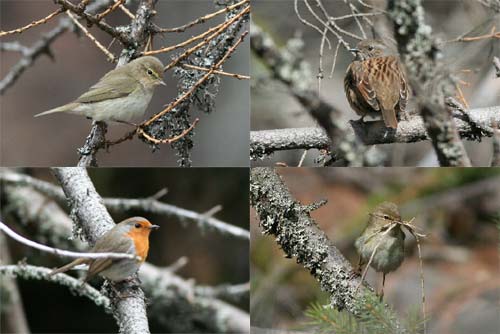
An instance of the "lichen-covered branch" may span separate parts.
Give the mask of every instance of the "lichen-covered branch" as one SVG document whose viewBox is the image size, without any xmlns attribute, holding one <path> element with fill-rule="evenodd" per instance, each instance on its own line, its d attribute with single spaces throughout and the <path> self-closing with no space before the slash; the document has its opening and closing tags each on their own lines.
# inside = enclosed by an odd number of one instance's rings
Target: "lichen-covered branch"
<svg viewBox="0 0 500 334">
<path fill-rule="evenodd" d="M 114 198 L 104 198 L 103 202 L 108 210 L 116 212 L 123 212 L 131 210 L 141 210 L 145 212 L 169 216 L 174 216 L 183 222 L 189 222 L 196 223 L 199 227 L 225 234 L 245 240 L 249 240 L 250 236 L 248 231 L 237 226 L 225 222 L 210 216 L 192 211 L 159 201 L 158 199 L 153 196 L 140 199 Z M 66 202 L 66 198 L 61 188 L 51 183 L 34 178 L 30 176 L 6 170 L 0 171 L 0 180 L 8 184 L 21 186 L 26 185 L 35 189 L 60 202 Z"/>
<path fill-rule="evenodd" d="M 250 159 L 255 160 L 260 159 L 277 151 L 300 149 L 327 149 L 330 145 L 330 139 L 323 129 L 316 127 L 310 127 L 306 128 L 294 128 L 267 130 L 255 131 L 251 131 L 250 136 Z"/>
<path fill-rule="evenodd" d="M 149 317 L 159 321 L 169 332 L 198 332 L 210 328 L 211 332 L 220 333 L 226 332 L 237 333 L 248 332 L 250 320 L 249 314 L 219 299 L 223 297 L 215 290 L 210 291 L 206 286 L 199 286 L 191 279 L 186 279 L 177 275 L 169 268 L 161 268 L 145 262 L 138 273 L 142 283 L 142 287 L 150 299 Z M 73 223 L 53 199 L 59 200 L 63 194 L 60 188 L 46 182 L 24 175 L 10 171 L 2 170 L 0 179 L 5 200 L 10 209 L 9 213 L 15 220 L 25 224 L 29 224 L 35 238 L 55 246 L 84 250 L 89 248 L 78 238 L 67 239 L 71 234 Z M 244 288 L 235 288 L 242 294 Z"/>
<path fill-rule="evenodd" d="M 85 238 L 91 245 L 95 244 L 97 239 L 114 226 L 113 220 L 103 204 L 102 199 L 97 192 L 85 169 L 78 167 L 71 168 L 54 168 L 54 173 L 56 177 L 61 185 L 69 203 L 73 216 L 77 219 L 78 225 L 83 230 Z M 122 291 L 131 295 L 127 298 L 120 298 L 116 295 L 113 301 L 113 314 L 119 326 L 120 333 L 149 333 L 149 327 L 147 317 L 143 291 L 136 285 L 131 282 L 123 285 Z"/>
<path fill-rule="evenodd" d="M 287 257 L 295 257 L 297 262 L 309 271 L 320 284 L 322 289 L 330 294 L 330 301 L 332 306 L 340 310 L 344 309 L 356 315 L 355 301 L 356 297 L 356 289 L 360 283 L 360 277 L 355 274 L 351 265 L 333 244 L 310 216 L 310 207 L 301 204 L 295 200 L 274 168 L 252 168 L 250 182 L 250 194 L 251 204 L 255 209 L 259 218 L 259 224 L 263 233 L 273 235 Z M 369 288 L 363 289 L 369 292 Z"/>
<path fill-rule="evenodd" d="M 147 39 L 147 29 L 151 23 L 150 20 L 154 12 L 154 5 L 155 1 L 151 0 L 141 0 L 135 16 L 132 20 L 129 34 L 122 33 L 130 42 L 126 43 L 122 40 L 125 47 L 122 51 L 118 61 L 117 67 L 125 64 L 132 60 L 139 48 L 144 45 Z M 106 123 L 94 121 L 90 132 L 86 139 L 84 146 L 78 150 L 80 157 L 77 165 L 81 167 L 98 167 L 96 155 L 98 151 L 106 146 L 106 141 L 105 136 L 107 129 Z M 66 0 L 56 0 L 64 2 Z M 98 26 L 102 29 L 102 26 Z"/>
<path fill-rule="evenodd" d="M 276 151 L 298 149 L 323 149 L 330 144 L 328 137 L 322 129 L 313 127 L 295 128 L 252 131 L 250 137 L 250 152 L 253 159 L 262 158 Z M 357 121 L 351 121 L 349 131 L 354 132 L 359 139 L 366 145 L 390 144 L 395 143 L 409 143 L 429 140 L 426 127 L 421 117 L 414 117 L 406 121 L 400 121 L 395 132 L 388 133 L 386 128 L 381 121 L 372 121 L 361 123 Z M 496 123 L 500 121 L 500 106 L 467 110 L 467 116 L 457 111 L 453 113 L 453 120 L 462 139 L 473 140 L 480 140 L 485 137 L 491 137 L 494 132 L 490 131 Z"/>
<path fill-rule="evenodd" d="M 338 142 L 339 145 L 332 147 L 333 160 L 344 160 L 347 165 L 359 166 L 364 164 L 364 147 L 353 134 L 348 132 L 346 124 L 342 122 L 339 111 L 320 97 L 317 92 L 311 89 L 311 85 L 308 79 L 311 75 L 307 63 L 299 59 L 291 53 L 277 48 L 272 38 L 257 25 L 254 22 L 251 27 L 251 50 L 261 61 L 267 65 L 273 78 L 282 82 L 289 88 L 291 93 L 302 105 L 326 132 L 330 138 L 332 143 Z"/>
<path fill-rule="evenodd" d="M 48 268 L 24 264 L 19 264 L 17 265 L 0 265 L 0 275 L 9 275 L 26 279 L 43 280 L 56 283 L 69 288 L 75 295 L 86 297 L 93 301 L 98 306 L 102 306 L 107 312 L 111 312 L 111 304 L 109 298 L 103 295 L 89 284 L 82 285 L 81 281 L 66 274 L 60 274 L 49 277 L 49 273 L 53 270 Z"/>
<path fill-rule="evenodd" d="M 454 87 L 454 82 L 448 70 L 439 60 L 441 52 L 438 44 L 431 34 L 433 29 L 425 22 L 425 14 L 421 0 L 389 0 L 388 7 L 391 17 L 394 22 L 394 29 L 399 51 L 404 62 L 410 79 L 411 85 L 428 133 L 441 166 L 472 166 L 470 162 L 450 112 L 445 105 L 445 98 L 453 95 Z"/>
</svg>

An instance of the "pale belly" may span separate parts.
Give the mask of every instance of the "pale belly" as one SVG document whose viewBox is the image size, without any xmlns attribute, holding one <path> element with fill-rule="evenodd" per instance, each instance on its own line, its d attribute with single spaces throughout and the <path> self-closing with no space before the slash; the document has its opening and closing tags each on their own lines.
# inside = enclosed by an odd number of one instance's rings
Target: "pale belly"
<svg viewBox="0 0 500 334">
<path fill-rule="evenodd" d="M 126 97 L 118 98 L 107 101 L 103 101 L 90 104 L 80 104 L 72 113 L 86 116 L 91 118 L 96 121 L 116 121 L 131 122 L 140 118 L 143 116 L 152 97 L 153 92 L 149 93 L 145 93 L 142 91 L 137 91 Z"/>
<path fill-rule="evenodd" d="M 99 274 L 113 281 L 121 281 L 131 276 L 137 272 L 141 264 L 141 263 L 135 260 L 122 260 L 116 263 L 115 263 L 109 268 Z"/>
</svg>

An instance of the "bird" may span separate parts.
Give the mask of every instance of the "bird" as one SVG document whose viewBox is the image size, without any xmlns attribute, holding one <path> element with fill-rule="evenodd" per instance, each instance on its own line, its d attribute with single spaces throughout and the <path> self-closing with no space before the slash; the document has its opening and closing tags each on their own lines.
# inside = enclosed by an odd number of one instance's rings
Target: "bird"
<svg viewBox="0 0 500 334">
<path fill-rule="evenodd" d="M 409 90 L 406 75 L 398 56 L 387 47 L 382 40 L 365 39 L 359 42 L 355 48 L 349 50 L 355 54 L 355 58 L 348 67 L 346 73 L 344 80 L 344 88 L 348 102 L 353 110 L 363 119 L 366 115 L 376 116 L 381 114 L 386 127 L 396 129 L 398 125 L 398 116 L 406 117 L 406 108 L 409 96 Z"/>
<path fill-rule="evenodd" d="M 132 121 L 143 116 L 152 98 L 155 87 L 159 85 L 166 85 L 162 79 L 163 73 L 163 65 L 161 61 L 155 57 L 149 56 L 145 56 L 135 59 L 129 63 L 111 70 L 86 92 L 72 102 L 56 108 L 51 109 L 35 115 L 37 117 L 55 113 L 68 113 L 85 116 L 96 121 L 112 121 L 131 124 Z"/>
<path fill-rule="evenodd" d="M 107 252 L 132 254 L 138 256 L 141 260 L 131 259 L 117 259 L 103 258 L 97 259 L 79 258 L 66 265 L 56 269 L 49 273 L 49 276 L 65 272 L 78 265 L 88 264 L 89 268 L 81 284 L 86 282 L 98 274 L 114 282 L 119 282 L 125 280 L 137 272 L 142 264 L 146 260 L 149 249 L 149 236 L 151 231 L 159 228 L 159 226 L 151 224 L 146 218 L 140 217 L 131 217 L 117 224 L 98 239 L 90 252 L 96 253 Z"/>
<path fill-rule="evenodd" d="M 375 251 L 370 265 L 374 270 L 383 274 L 381 296 L 383 296 L 383 292 L 386 274 L 395 270 L 400 267 L 404 259 L 404 245 L 405 235 L 401 228 L 401 225 L 396 223 L 401 222 L 401 216 L 397 205 L 391 202 L 383 202 L 376 207 L 373 212 L 369 214 L 367 225 L 360 237 L 355 240 L 355 247 L 359 255 L 359 269 L 363 264 L 367 264 Z M 393 225 L 394 225 L 390 231 L 386 231 Z"/>
</svg>

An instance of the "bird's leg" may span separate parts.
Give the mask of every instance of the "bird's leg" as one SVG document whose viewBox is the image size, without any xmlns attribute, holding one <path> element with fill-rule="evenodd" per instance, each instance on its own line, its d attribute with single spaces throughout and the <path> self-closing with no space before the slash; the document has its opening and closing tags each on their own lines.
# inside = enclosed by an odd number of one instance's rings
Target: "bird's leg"
<svg viewBox="0 0 500 334">
<path fill-rule="evenodd" d="M 404 121 L 408 121 L 409 119 L 408 112 L 406 111 L 401 110 L 398 114 L 399 115 L 399 119 Z"/>
<path fill-rule="evenodd" d="M 111 286 L 113 290 L 113 291 L 117 296 L 118 298 L 123 299 L 133 297 L 138 297 L 136 296 L 138 295 L 133 292 L 126 293 L 122 293 L 120 290 L 127 285 L 130 285 L 130 288 L 136 290 L 140 287 L 136 279 L 136 278 L 139 279 L 135 276 L 131 276 L 119 282 L 111 282 Z"/>
<path fill-rule="evenodd" d="M 385 279 L 385 275 L 387 274 L 383 273 L 383 275 L 382 286 L 381 291 L 379 295 L 380 296 L 380 300 L 381 302 L 383 301 L 384 293 Z"/>
<path fill-rule="evenodd" d="M 361 275 L 362 271 L 362 267 L 363 263 L 361 255 L 359 255 L 357 268 L 356 269 L 356 273 L 357 271 L 358 275 Z"/>
</svg>

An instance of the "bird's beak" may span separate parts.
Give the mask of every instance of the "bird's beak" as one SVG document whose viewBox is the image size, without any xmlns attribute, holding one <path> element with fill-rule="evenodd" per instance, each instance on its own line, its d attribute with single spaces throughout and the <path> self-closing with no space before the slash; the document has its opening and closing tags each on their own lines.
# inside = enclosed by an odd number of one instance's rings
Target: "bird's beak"
<svg viewBox="0 0 500 334">
<path fill-rule="evenodd" d="M 356 48 L 353 48 L 349 49 L 349 51 L 355 53 L 356 54 L 360 52 L 360 50 Z"/>
<path fill-rule="evenodd" d="M 163 80 L 159 80 L 158 83 L 160 85 L 166 86 L 166 84 Z"/>
<path fill-rule="evenodd" d="M 151 225 L 150 228 L 152 230 L 156 230 L 160 228 L 160 226 L 156 225 Z"/>
</svg>

